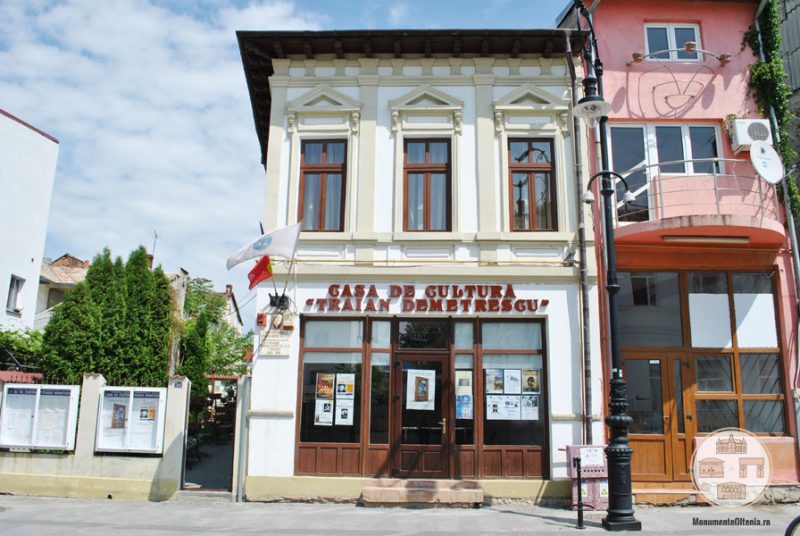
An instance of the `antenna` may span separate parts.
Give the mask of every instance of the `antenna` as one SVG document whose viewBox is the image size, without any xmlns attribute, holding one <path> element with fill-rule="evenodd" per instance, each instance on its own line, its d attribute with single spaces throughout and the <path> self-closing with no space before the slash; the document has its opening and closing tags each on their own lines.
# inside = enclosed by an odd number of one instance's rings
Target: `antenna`
<svg viewBox="0 0 800 536">
<path fill-rule="evenodd" d="M 160 237 L 155 229 L 152 231 L 153 235 L 153 246 L 151 251 L 151 255 L 152 255 L 154 260 L 155 255 L 156 245 L 157 241 Z"/>
</svg>

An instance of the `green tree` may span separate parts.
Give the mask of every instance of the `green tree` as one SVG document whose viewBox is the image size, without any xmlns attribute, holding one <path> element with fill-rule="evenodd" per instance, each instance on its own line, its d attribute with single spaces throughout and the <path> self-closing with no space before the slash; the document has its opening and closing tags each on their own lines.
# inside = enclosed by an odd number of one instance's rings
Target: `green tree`
<svg viewBox="0 0 800 536">
<path fill-rule="evenodd" d="M 165 382 L 168 365 L 172 338 L 178 336 L 178 332 L 174 329 L 173 322 L 175 311 L 173 289 L 167 277 L 159 265 L 153 272 L 153 282 L 154 286 L 150 308 L 152 324 L 150 334 L 150 342 L 153 358 L 153 368 L 150 372 L 154 379 L 160 377 Z"/>
<path fill-rule="evenodd" d="M 229 375 L 241 375 L 247 371 L 247 365 L 243 363 L 244 356 L 248 350 L 252 349 L 252 331 L 242 336 L 231 326 L 224 322 L 212 329 L 210 339 L 210 353 L 209 372 L 214 374 Z"/>
<path fill-rule="evenodd" d="M 45 329 L 41 364 L 42 370 L 46 377 L 57 378 L 70 383 L 79 383 L 84 373 L 97 371 L 97 361 L 102 345 L 101 309 L 92 301 L 87 282 L 82 282 L 67 293 L 61 305 L 54 310 L 50 321 Z"/>
<path fill-rule="evenodd" d="M 102 313 L 100 317 L 100 329 L 101 335 L 99 352 L 96 358 L 97 371 L 102 373 L 110 382 L 117 382 L 120 378 L 119 360 L 125 356 L 127 343 L 126 328 L 126 283 L 124 275 L 124 269 L 121 258 L 117 258 L 116 262 L 112 261 L 110 249 L 105 248 L 102 252 L 94 257 L 86 276 L 87 288 L 92 301 L 98 306 Z"/>
<path fill-rule="evenodd" d="M 191 380 L 192 397 L 206 397 L 208 393 L 208 382 L 206 374 L 209 368 L 210 359 L 209 326 L 208 319 L 205 313 L 201 312 L 197 318 L 186 321 L 184 334 L 181 344 L 181 363 L 177 371 Z"/>
<path fill-rule="evenodd" d="M 126 298 L 127 306 L 126 311 L 127 351 L 125 357 L 125 367 L 119 371 L 122 376 L 117 381 L 129 383 L 135 379 L 145 382 L 152 381 L 150 377 L 153 371 L 155 358 L 153 351 L 151 335 L 153 328 L 153 317 L 151 306 L 154 300 L 154 278 L 149 266 L 149 260 L 146 250 L 141 246 L 131 253 L 125 266 Z"/>
<path fill-rule="evenodd" d="M 41 359 L 43 335 L 39 332 L 33 331 L 17 331 L 13 330 L 7 331 L 0 330 L 0 350 L 5 350 L 11 353 L 15 359 L 25 366 L 31 368 L 39 368 Z M 0 358 L 2 358 L 2 352 L 0 352 Z"/>
<path fill-rule="evenodd" d="M 217 293 L 213 289 L 213 284 L 209 279 L 203 278 L 191 278 L 187 285 L 184 307 L 184 316 L 187 318 L 196 318 L 201 312 L 205 312 L 209 323 L 214 324 L 218 323 L 221 318 L 226 304 L 225 297 Z"/>
</svg>

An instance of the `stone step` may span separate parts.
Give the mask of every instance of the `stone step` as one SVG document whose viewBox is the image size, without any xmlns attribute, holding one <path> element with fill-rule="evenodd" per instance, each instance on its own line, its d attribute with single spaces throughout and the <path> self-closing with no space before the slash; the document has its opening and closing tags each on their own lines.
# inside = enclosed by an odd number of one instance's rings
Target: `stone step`
<svg viewBox="0 0 800 536">
<path fill-rule="evenodd" d="M 176 501 L 183 502 L 233 502 L 233 496 L 232 492 L 220 490 L 207 490 L 200 488 L 196 489 L 186 489 L 178 491 L 176 497 Z"/>
<path fill-rule="evenodd" d="M 362 489 L 360 502 L 365 505 L 424 505 L 473 506 L 481 504 L 484 499 L 484 493 L 478 482 L 474 481 L 450 480 L 425 480 L 415 479 L 411 480 L 395 479 L 374 479 L 366 484 Z"/>
</svg>

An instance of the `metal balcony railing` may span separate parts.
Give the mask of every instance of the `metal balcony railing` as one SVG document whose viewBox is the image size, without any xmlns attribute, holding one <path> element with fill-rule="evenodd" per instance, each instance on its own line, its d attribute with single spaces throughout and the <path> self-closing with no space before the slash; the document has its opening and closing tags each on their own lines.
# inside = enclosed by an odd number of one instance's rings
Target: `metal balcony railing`
<svg viewBox="0 0 800 536">
<path fill-rule="evenodd" d="M 778 198 L 774 186 L 759 178 L 748 160 L 709 158 L 661 162 L 656 164 L 640 165 L 621 173 L 635 197 L 634 203 L 626 204 L 621 201 L 624 191 L 621 181 L 617 181 L 617 226 L 632 222 L 654 221 L 683 216 L 724 215 L 753 217 L 760 220 L 769 219 L 779 221 L 780 217 Z"/>
</svg>

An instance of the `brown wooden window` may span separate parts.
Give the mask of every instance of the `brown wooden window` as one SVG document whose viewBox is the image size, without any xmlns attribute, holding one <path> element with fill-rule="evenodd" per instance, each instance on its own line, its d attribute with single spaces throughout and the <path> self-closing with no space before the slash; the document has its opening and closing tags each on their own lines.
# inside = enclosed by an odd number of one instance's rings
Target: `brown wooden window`
<svg viewBox="0 0 800 536">
<path fill-rule="evenodd" d="M 450 140 L 435 139 L 433 140 L 409 140 L 405 141 L 404 162 L 404 198 L 405 202 L 404 219 L 404 231 L 451 231 L 451 185 Z"/>
<path fill-rule="evenodd" d="M 306 231 L 343 231 L 345 198 L 346 142 L 341 140 L 328 141 L 316 140 L 302 141 L 298 218 L 303 222 L 302 229 Z"/>
<path fill-rule="evenodd" d="M 548 139 L 509 139 L 509 175 L 511 196 L 510 197 L 511 227 L 513 231 L 550 231 L 557 230 L 556 220 L 555 187 L 555 167 L 553 163 L 553 142 Z"/>
</svg>

